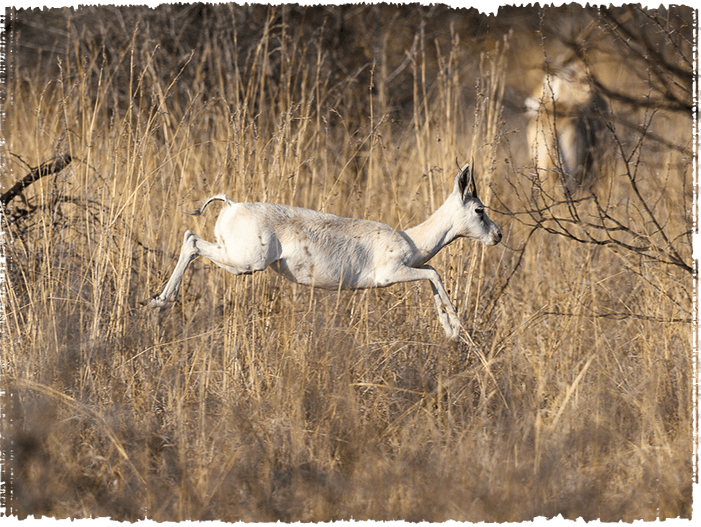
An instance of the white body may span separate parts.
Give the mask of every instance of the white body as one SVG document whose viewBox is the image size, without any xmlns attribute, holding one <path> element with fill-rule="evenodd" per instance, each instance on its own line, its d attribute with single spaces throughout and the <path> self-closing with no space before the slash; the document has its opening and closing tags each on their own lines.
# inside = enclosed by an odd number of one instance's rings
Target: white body
<svg viewBox="0 0 701 527">
<path fill-rule="evenodd" d="M 196 214 L 200 214 L 213 199 L 226 202 L 217 219 L 214 231 L 216 243 L 207 242 L 188 230 L 185 234 L 179 261 L 163 292 L 150 300 L 151 307 L 162 307 L 177 297 L 184 271 L 195 256 L 201 255 L 234 274 L 252 273 L 270 267 L 293 282 L 329 289 L 355 289 L 387 286 L 394 283 L 421 280 L 430 280 L 441 323 L 448 337 L 456 341 L 459 335 L 460 323 L 437 272 L 426 264 L 440 249 L 458 237 L 467 237 L 491 245 L 497 244 L 502 238 L 500 230 L 488 217 L 476 193 L 469 166 L 465 165 L 456 176 L 454 189 L 442 206 L 422 224 L 404 231 L 399 231 L 379 222 L 346 218 L 307 209 L 270 203 L 236 203 L 221 195 L 209 198 Z"/>
<path fill-rule="evenodd" d="M 533 164 L 538 169 L 552 170 L 562 176 L 569 191 L 573 192 L 579 188 L 588 187 L 593 183 L 595 174 L 598 170 L 597 162 L 603 150 L 602 135 L 604 128 L 602 117 L 607 110 L 607 103 L 590 82 L 584 65 L 580 62 L 572 62 L 564 66 L 552 68 L 534 94 L 526 100 L 526 110 L 529 117 L 528 138 Z"/>
</svg>

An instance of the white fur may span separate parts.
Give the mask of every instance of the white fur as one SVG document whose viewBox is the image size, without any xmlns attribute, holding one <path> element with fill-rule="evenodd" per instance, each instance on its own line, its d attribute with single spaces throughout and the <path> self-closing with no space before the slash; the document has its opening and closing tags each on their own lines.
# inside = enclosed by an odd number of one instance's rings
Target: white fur
<svg viewBox="0 0 701 527">
<path fill-rule="evenodd" d="M 185 232 L 179 260 L 172 275 L 161 294 L 150 300 L 151 307 L 163 307 L 177 296 L 183 274 L 190 262 L 200 254 L 233 274 L 253 273 L 269 267 L 294 282 L 327 289 L 355 289 L 387 286 L 395 283 L 422 280 L 430 280 L 440 321 L 448 337 L 457 341 L 460 329 L 460 322 L 436 271 L 426 263 L 442 248 L 457 238 L 466 237 L 491 245 L 497 244 L 502 236 L 498 227 L 490 220 L 477 196 L 469 166 L 465 165 L 455 177 L 454 189 L 442 206 L 422 224 L 402 232 L 375 221 L 345 218 L 308 209 L 269 203 L 236 203 L 221 195 L 210 197 L 195 214 L 200 214 L 211 201 L 220 200 L 226 203 L 217 220 L 214 231 L 216 243 L 207 242 L 189 230 Z"/>
</svg>

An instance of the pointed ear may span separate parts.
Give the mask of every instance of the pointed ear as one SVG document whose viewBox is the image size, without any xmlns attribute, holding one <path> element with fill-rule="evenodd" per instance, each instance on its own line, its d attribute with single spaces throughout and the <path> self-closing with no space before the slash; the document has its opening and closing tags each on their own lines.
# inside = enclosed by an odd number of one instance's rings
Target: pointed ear
<svg viewBox="0 0 701 527">
<path fill-rule="evenodd" d="M 463 200 L 467 199 L 468 194 L 475 198 L 477 197 L 476 188 L 470 165 L 470 163 L 467 163 L 461 167 L 455 178 L 454 188 L 454 192 L 458 192 Z"/>
<path fill-rule="evenodd" d="M 476 185 L 474 170 L 471 167 L 470 172 L 470 182 L 468 186 L 469 190 L 469 192 L 472 196 L 473 197 L 478 199 Z M 474 168 L 474 158 L 471 158 L 470 166 Z"/>
</svg>

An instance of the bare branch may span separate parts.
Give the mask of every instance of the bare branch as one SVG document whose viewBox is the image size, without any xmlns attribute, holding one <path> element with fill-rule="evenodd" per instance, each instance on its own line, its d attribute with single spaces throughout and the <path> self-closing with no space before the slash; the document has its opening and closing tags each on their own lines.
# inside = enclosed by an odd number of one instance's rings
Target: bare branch
<svg viewBox="0 0 701 527">
<path fill-rule="evenodd" d="M 67 154 L 62 154 L 53 159 L 42 164 L 37 168 L 34 169 L 18 182 L 8 191 L 0 197 L 0 203 L 5 206 L 16 196 L 22 193 L 24 189 L 39 179 L 48 175 L 57 173 L 63 170 L 72 160 L 71 156 Z"/>
</svg>

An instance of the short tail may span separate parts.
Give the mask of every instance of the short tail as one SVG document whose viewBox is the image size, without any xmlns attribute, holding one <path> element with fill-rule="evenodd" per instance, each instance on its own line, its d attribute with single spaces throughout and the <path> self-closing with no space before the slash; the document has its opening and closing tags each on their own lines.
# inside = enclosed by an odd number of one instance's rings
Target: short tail
<svg viewBox="0 0 701 527">
<path fill-rule="evenodd" d="M 227 205 L 231 205 L 235 203 L 231 200 L 227 198 L 224 194 L 218 194 L 209 198 L 205 202 L 200 208 L 185 212 L 190 215 L 197 216 L 202 214 L 209 203 L 213 201 L 224 201 Z"/>
</svg>

